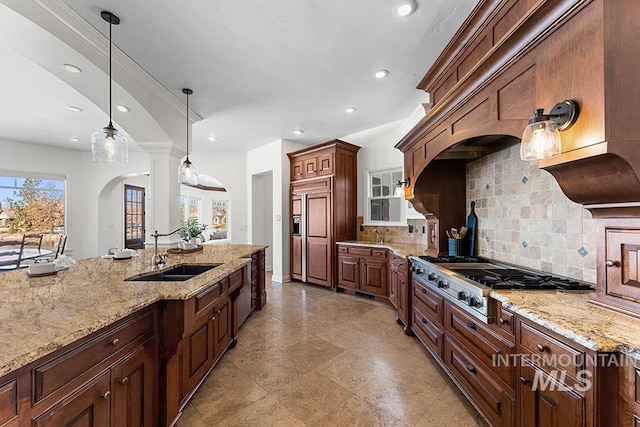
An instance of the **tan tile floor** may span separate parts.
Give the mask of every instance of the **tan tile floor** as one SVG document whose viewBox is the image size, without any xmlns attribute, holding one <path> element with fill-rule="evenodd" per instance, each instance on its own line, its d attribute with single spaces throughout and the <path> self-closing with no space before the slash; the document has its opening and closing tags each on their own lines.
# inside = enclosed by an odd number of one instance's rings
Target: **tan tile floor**
<svg viewBox="0 0 640 427">
<path fill-rule="evenodd" d="M 269 274 L 267 278 L 268 303 L 264 309 L 253 313 L 240 330 L 236 347 L 225 354 L 187 406 L 177 427 L 234 426 L 486 426 L 478 414 L 447 376 L 416 339 L 405 335 L 395 321 L 394 312 L 390 306 L 300 283 L 271 283 Z"/>
</svg>

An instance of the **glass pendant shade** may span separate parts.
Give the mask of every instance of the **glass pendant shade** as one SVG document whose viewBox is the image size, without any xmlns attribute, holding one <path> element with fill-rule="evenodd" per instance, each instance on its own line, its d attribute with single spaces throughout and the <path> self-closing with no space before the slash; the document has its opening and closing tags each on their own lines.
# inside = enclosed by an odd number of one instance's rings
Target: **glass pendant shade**
<svg viewBox="0 0 640 427">
<path fill-rule="evenodd" d="M 179 182 L 183 184 L 195 186 L 198 185 L 198 172 L 196 167 L 191 163 L 187 157 L 185 161 L 180 165 L 179 170 Z"/>
<path fill-rule="evenodd" d="M 114 128 L 110 122 L 108 126 L 99 131 L 94 132 L 91 137 L 92 145 L 92 162 L 99 164 L 120 164 L 124 165 L 128 164 L 128 140 L 120 134 L 117 129 Z"/>
<path fill-rule="evenodd" d="M 554 121 L 549 120 L 545 120 L 529 124 L 525 129 L 522 137 L 521 146 L 521 160 L 539 160 L 555 156 L 561 154 L 561 140 L 557 125 Z"/>
</svg>

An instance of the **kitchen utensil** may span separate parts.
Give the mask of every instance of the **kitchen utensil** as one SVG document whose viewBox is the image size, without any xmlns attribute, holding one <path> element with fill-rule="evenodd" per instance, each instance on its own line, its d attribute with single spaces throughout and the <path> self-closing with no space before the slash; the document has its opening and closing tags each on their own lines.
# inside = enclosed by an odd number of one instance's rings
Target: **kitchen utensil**
<svg viewBox="0 0 640 427">
<path fill-rule="evenodd" d="M 448 237 L 449 238 L 453 238 L 452 234 L 451 234 L 450 230 L 446 229 L 448 230 L 445 230 Z"/>
<path fill-rule="evenodd" d="M 458 229 L 454 228 L 451 229 L 451 233 L 453 237 L 454 238 L 456 239 L 460 238 L 458 236 Z"/>
<path fill-rule="evenodd" d="M 474 256 L 475 242 L 477 223 L 478 218 L 475 212 L 475 201 L 471 201 L 470 208 L 470 213 L 468 216 L 466 225 L 467 229 L 466 235 L 468 235 L 467 244 L 467 248 L 466 256 Z"/>
</svg>

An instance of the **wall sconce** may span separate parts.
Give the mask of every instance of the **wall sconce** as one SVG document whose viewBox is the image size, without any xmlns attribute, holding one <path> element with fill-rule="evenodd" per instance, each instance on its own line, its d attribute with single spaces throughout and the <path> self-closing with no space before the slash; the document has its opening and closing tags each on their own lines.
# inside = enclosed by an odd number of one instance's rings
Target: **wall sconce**
<svg viewBox="0 0 640 427">
<path fill-rule="evenodd" d="M 394 195 L 397 197 L 402 197 L 404 196 L 404 192 L 403 185 L 405 188 L 409 187 L 410 183 L 410 178 L 406 177 L 404 181 L 398 181 L 396 184 L 395 190 L 394 191 Z"/>
<path fill-rule="evenodd" d="M 573 100 L 565 100 L 555 105 L 552 109 L 550 114 L 544 114 L 544 109 L 538 109 L 534 111 L 534 118 L 530 119 L 528 124 L 523 133 L 521 145 L 521 160 L 538 160 L 555 156 L 561 154 L 561 140 L 559 132 L 567 129 L 575 123 L 579 113 L 578 105 Z"/>
</svg>

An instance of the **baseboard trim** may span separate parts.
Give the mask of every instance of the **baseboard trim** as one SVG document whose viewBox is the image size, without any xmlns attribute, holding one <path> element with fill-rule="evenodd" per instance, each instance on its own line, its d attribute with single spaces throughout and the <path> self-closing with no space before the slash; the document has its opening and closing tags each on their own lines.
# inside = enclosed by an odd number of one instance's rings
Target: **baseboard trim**
<svg viewBox="0 0 640 427">
<path fill-rule="evenodd" d="M 287 275 L 288 276 L 275 276 L 275 275 L 270 279 L 274 282 L 282 283 L 289 282 L 291 281 L 291 277 Z"/>
</svg>

